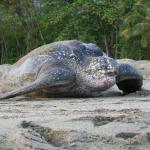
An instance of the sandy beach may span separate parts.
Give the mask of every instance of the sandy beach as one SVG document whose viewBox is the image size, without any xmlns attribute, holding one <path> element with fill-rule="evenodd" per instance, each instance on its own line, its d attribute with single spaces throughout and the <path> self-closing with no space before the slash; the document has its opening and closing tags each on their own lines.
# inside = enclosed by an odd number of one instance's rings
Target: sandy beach
<svg viewBox="0 0 150 150">
<path fill-rule="evenodd" d="M 143 74 L 144 80 L 143 90 L 123 96 L 116 86 L 103 93 L 101 97 L 97 98 L 77 98 L 35 99 L 19 97 L 6 100 L 0 101 L 0 150 L 72 150 L 150 150 L 150 61 L 142 60 L 144 61 L 136 61 L 128 59 L 117 60 L 121 63 L 129 63 L 139 70 Z"/>
</svg>

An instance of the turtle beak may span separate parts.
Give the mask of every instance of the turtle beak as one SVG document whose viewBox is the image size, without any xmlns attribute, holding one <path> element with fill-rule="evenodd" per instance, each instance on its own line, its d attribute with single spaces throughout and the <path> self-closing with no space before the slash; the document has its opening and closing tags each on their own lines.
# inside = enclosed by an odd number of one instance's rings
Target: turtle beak
<svg viewBox="0 0 150 150">
<path fill-rule="evenodd" d="M 91 82 L 91 79 L 88 83 L 88 88 L 89 86 L 92 90 L 93 91 L 103 91 L 108 89 L 114 85 L 116 81 L 116 77 L 114 76 L 106 76 L 100 80 L 98 80 L 98 79 Z"/>
<path fill-rule="evenodd" d="M 103 81 L 106 88 L 107 89 L 111 87 L 115 84 L 116 80 L 115 76 L 110 76 L 112 77 L 108 77 Z"/>
</svg>

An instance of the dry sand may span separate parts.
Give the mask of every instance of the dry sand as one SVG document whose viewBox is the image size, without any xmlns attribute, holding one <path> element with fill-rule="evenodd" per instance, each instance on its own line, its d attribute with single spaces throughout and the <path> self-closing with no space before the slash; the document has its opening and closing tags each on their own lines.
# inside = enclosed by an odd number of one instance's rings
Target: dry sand
<svg viewBox="0 0 150 150">
<path fill-rule="evenodd" d="M 137 68 L 144 76 L 144 83 L 143 90 L 126 96 L 120 96 L 120 91 L 115 87 L 103 93 L 102 97 L 96 98 L 80 98 L 72 99 L 74 98 L 62 99 L 42 99 L 18 98 L 2 101 L 0 101 L 0 150 L 76 150 L 150 150 L 150 75 L 150 61 L 135 61 L 127 59 L 117 60 L 120 62 L 126 62 L 131 64 Z"/>
</svg>

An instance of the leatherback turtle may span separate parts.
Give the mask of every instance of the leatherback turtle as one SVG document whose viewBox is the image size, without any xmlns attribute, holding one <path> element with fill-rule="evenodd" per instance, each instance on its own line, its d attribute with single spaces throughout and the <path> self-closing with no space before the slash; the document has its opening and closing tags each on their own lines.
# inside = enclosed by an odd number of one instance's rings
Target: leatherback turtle
<svg viewBox="0 0 150 150">
<path fill-rule="evenodd" d="M 1 90 L 1 95 L 0 99 L 5 99 L 10 98 L 21 95 L 41 97 L 67 97 L 74 96 L 81 97 L 89 96 L 87 97 L 99 96 L 101 92 L 106 90 L 113 86 L 116 83 L 119 89 L 126 93 L 134 92 L 141 89 L 143 83 L 143 79 L 141 75 L 131 66 L 127 64 L 123 64 L 119 65 L 115 60 L 109 57 L 98 47 L 94 44 L 90 43 L 85 43 L 75 40 L 70 40 L 66 41 L 60 41 L 45 45 L 38 48 L 32 51 L 18 61 L 9 68 L 7 68 L 5 72 L 1 72 L 0 82 Z"/>
</svg>

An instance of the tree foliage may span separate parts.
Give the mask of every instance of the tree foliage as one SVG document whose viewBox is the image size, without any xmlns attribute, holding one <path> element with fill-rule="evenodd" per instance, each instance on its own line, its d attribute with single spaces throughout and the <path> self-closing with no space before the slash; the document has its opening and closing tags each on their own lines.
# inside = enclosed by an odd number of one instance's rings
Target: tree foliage
<svg viewBox="0 0 150 150">
<path fill-rule="evenodd" d="M 135 2 L 133 7 L 132 8 L 124 17 L 124 21 L 122 25 L 122 27 L 120 31 L 121 35 L 123 38 L 128 54 L 129 56 L 130 54 L 133 58 L 140 59 L 149 59 L 149 54 L 150 44 L 149 46 L 150 40 L 150 10 L 149 5 L 150 7 L 150 2 L 148 1 L 143 0 L 139 0 Z M 131 47 L 132 47 L 132 49 L 128 48 Z M 133 54 L 134 52 L 134 56 Z"/>
<path fill-rule="evenodd" d="M 1 14 L 0 23 L 0 57 L 1 63 L 12 63 L 31 50 L 43 44 L 48 43 L 59 40 L 76 39 L 86 42 L 91 42 L 95 43 L 100 47 L 110 56 L 118 58 L 127 57 L 137 59 L 150 59 L 150 2 L 146 0 L 78 0 L 0 0 L 0 16 Z"/>
</svg>

